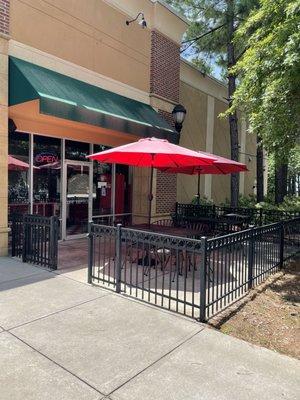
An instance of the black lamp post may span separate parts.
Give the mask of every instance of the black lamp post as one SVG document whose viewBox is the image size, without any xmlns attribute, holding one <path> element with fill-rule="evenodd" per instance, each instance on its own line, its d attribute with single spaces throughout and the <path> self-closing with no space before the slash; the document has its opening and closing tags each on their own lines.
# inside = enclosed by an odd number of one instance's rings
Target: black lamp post
<svg viewBox="0 0 300 400">
<path fill-rule="evenodd" d="M 182 129 L 183 121 L 184 123 L 185 117 L 187 112 L 184 106 L 180 104 L 179 104 L 175 106 L 172 112 L 173 117 L 175 124 L 175 128 L 178 133 L 180 133 Z"/>
</svg>

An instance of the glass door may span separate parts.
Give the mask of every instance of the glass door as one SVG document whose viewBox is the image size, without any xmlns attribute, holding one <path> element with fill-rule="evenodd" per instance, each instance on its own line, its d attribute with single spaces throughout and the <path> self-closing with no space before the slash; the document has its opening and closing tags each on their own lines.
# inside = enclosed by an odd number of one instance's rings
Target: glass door
<svg viewBox="0 0 300 400">
<path fill-rule="evenodd" d="M 91 163 L 85 162 L 69 161 L 65 163 L 65 200 L 63 221 L 64 225 L 64 230 L 63 234 L 64 238 L 84 236 L 88 231 L 88 223 L 91 218 L 92 205 L 93 191 L 91 187 Z"/>
</svg>

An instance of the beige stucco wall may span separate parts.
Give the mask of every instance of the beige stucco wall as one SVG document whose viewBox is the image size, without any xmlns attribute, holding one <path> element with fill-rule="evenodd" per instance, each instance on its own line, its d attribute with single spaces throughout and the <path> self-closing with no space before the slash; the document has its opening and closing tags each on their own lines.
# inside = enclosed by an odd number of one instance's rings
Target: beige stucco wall
<svg viewBox="0 0 300 400">
<path fill-rule="evenodd" d="M 199 90 L 194 88 L 185 82 L 181 82 L 180 89 L 180 101 L 185 107 L 188 110 L 180 138 L 180 145 L 189 148 L 203 150 L 205 151 L 206 147 L 206 126 L 207 104 L 207 95 Z M 197 177 L 180 174 L 177 178 L 177 202 L 190 202 L 191 200 L 197 192 Z M 200 192 L 202 196 L 204 193 L 204 180 L 201 176 L 200 185 L 201 189 Z"/>
<path fill-rule="evenodd" d="M 50 0 L 46 2 L 39 0 L 29 0 L 25 2 L 18 0 L 11 0 L 10 23 L 10 33 L 12 39 L 73 63 L 144 91 L 149 92 L 151 34 L 149 29 L 143 29 L 137 24 L 132 24 L 129 29 L 125 23 L 129 16 L 101 0 L 80 1 L 76 0 Z"/>
<path fill-rule="evenodd" d="M 181 68 L 180 102 L 187 108 L 187 115 L 181 135 L 180 143 L 185 146 L 197 150 L 204 150 L 222 156 L 230 158 L 230 137 L 228 119 L 219 117 L 227 108 L 227 89 L 224 84 L 208 76 L 201 75 L 201 71 L 182 59 Z M 242 115 L 238 114 L 239 138 L 240 151 L 239 160 L 247 165 L 249 172 L 240 174 L 240 194 L 250 195 L 254 193 L 253 187 L 256 175 L 256 160 L 255 156 L 256 148 L 256 138 L 248 133 L 247 134 L 246 123 L 243 119 Z M 211 199 L 217 204 L 221 203 L 230 198 L 230 175 L 203 175 L 201 178 L 201 196 L 205 196 Z M 177 200 L 180 202 L 189 203 L 197 192 L 197 177 L 182 175 L 178 175 L 177 182 Z M 254 155 L 250 157 L 244 153 L 248 153 Z"/>
<path fill-rule="evenodd" d="M 229 127 L 228 120 L 224 118 L 220 118 L 219 114 L 223 112 L 227 109 L 226 103 L 216 99 L 215 102 L 214 127 L 213 150 L 214 154 L 230 158 L 230 140 Z M 230 198 L 230 175 L 226 176 L 222 175 L 213 175 L 212 180 L 212 198 L 216 204 L 218 204 Z"/>
</svg>

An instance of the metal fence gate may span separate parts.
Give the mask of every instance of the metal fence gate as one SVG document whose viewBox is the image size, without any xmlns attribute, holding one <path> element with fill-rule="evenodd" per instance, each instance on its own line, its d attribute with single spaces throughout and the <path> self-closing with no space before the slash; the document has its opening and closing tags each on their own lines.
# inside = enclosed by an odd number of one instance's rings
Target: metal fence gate
<svg viewBox="0 0 300 400">
<path fill-rule="evenodd" d="M 191 317 L 204 322 L 242 297 L 252 288 L 260 284 L 270 275 L 282 268 L 284 261 L 298 253 L 300 249 L 300 217 L 290 220 L 250 229 L 218 237 L 195 239 L 186 238 L 128 228 L 91 224 L 89 228 L 89 248 L 88 281 L 111 287 L 117 292 L 121 292 L 147 302 Z"/>
<path fill-rule="evenodd" d="M 10 219 L 11 233 L 11 256 L 21 257 L 23 262 L 31 263 L 51 269 L 57 269 L 58 258 L 59 220 L 56 216 L 46 217 L 38 215 L 27 215 L 13 214 Z"/>
</svg>

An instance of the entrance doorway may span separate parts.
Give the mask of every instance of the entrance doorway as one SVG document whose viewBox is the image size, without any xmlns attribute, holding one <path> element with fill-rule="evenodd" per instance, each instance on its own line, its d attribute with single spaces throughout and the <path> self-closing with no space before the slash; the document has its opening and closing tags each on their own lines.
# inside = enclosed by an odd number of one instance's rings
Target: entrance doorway
<svg viewBox="0 0 300 400">
<path fill-rule="evenodd" d="M 120 222 L 124 223 L 131 218 L 131 189 L 129 167 L 116 165 L 117 166 L 106 165 L 85 161 L 69 160 L 65 160 L 63 169 L 62 190 L 61 238 L 64 240 L 85 237 L 88 232 L 88 222 L 93 221 L 98 223 L 111 224 Z"/>
<path fill-rule="evenodd" d="M 65 239 L 85 236 L 88 231 L 88 223 L 92 218 L 92 201 L 93 197 L 92 178 L 92 165 L 90 162 L 74 161 L 66 161 L 64 167 L 64 182 L 62 211 L 62 238 Z"/>
</svg>

